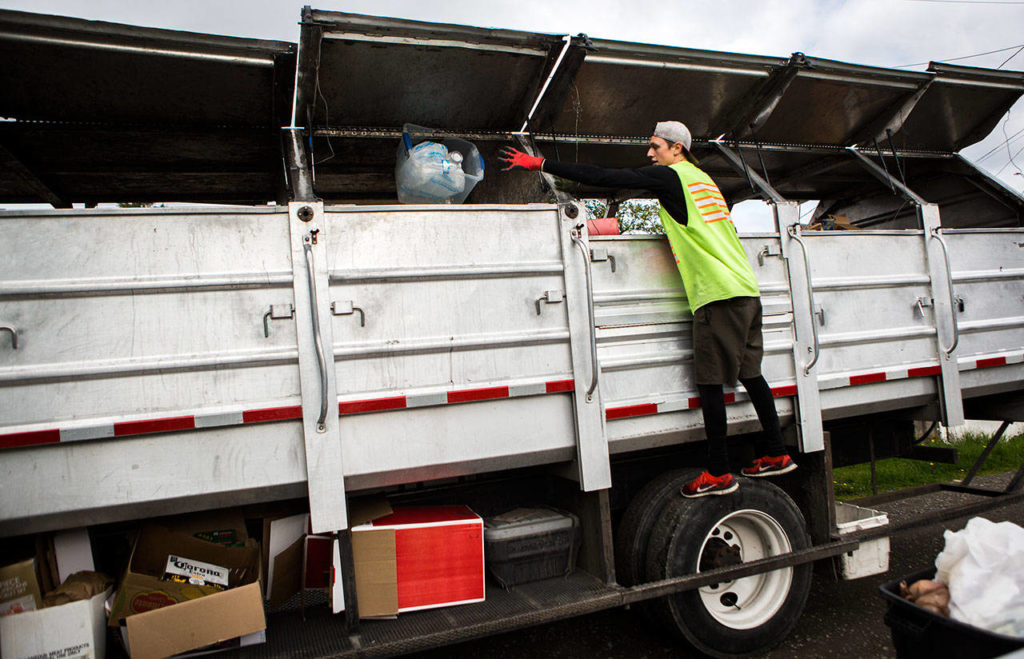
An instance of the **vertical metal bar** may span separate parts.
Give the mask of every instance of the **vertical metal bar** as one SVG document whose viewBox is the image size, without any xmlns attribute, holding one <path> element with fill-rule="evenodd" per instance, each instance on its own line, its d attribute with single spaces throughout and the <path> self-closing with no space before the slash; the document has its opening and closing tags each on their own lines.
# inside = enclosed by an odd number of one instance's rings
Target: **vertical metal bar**
<svg viewBox="0 0 1024 659">
<path fill-rule="evenodd" d="M 801 246 L 788 228 L 799 224 L 799 206 L 795 201 L 775 205 L 779 226 L 787 228 L 780 232 L 781 250 L 787 266 L 787 274 L 794 319 L 793 359 L 797 390 L 797 401 L 799 417 L 801 450 L 805 452 L 824 450 L 824 432 L 822 423 L 820 395 L 816 365 L 816 360 L 805 364 L 808 355 L 821 351 L 817 347 L 817 334 L 810 275 L 805 252 L 797 256 L 797 251 Z M 804 268 L 797 265 L 796 258 L 803 258 Z"/>
<path fill-rule="evenodd" d="M 928 271 L 931 282 L 937 350 L 941 371 L 939 385 L 942 416 L 943 423 L 948 426 L 960 426 L 965 421 L 960 383 L 960 375 L 957 355 L 958 331 L 955 317 L 956 309 L 953 302 L 952 279 L 945 242 L 941 238 L 937 240 L 931 239 L 941 227 L 938 205 L 926 203 L 918 206 L 919 217 L 924 230 L 925 250 Z M 943 335 L 953 337 L 948 348 L 943 343 Z"/>
<path fill-rule="evenodd" d="M 337 408 L 336 373 L 333 351 L 333 330 L 330 310 L 327 253 L 328 232 L 322 202 L 290 202 L 289 207 L 289 221 L 297 340 L 307 483 L 312 533 L 331 533 L 348 527 L 344 474 Z M 317 355 L 315 329 L 319 330 L 323 355 Z M 315 257 L 306 261 L 307 248 Z M 309 237 L 314 234 L 318 236 L 315 245 Z"/>
<path fill-rule="evenodd" d="M 321 405 L 316 427 L 318 432 L 325 432 L 325 420 L 327 415 L 328 397 L 327 399 L 328 378 L 327 373 L 328 367 L 325 356 L 320 327 L 317 299 L 318 300 L 314 259 L 311 242 L 311 238 L 308 233 L 303 239 L 304 254 L 307 268 L 312 330 L 313 334 L 315 351 L 320 379 L 320 393 Z"/>
<path fill-rule="evenodd" d="M 292 200 L 311 202 L 316 200 L 309 163 L 308 154 L 303 142 L 303 129 L 299 128 L 284 129 L 283 138 L 283 144 L 289 191 Z"/>
<path fill-rule="evenodd" d="M 608 489 L 594 492 L 579 492 L 577 499 L 577 511 L 580 517 L 582 539 L 578 564 L 585 570 L 608 584 L 614 584 L 616 579 L 614 563 L 611 515 Z"/>
<path fill-rule="evenodd" d="M 594 309 L 592 275 L 591 268 L 590 253 L 581 238 L 584 224 L 580 223 L 572 230 L 571 239 L 579 250 L 583 259 L 587 294 L 588 325 L 590 330 L 591 376 L 590 384 L 587 390 L 587 400 L 591 401 L 593 392 L 597 388 L 599 376 L 595 328 L 596 323 Z"/>
<path fill-rule="evenodd" d="M 953 283 L 951 266 L 948 247 L 942 234 L 941 227 L 934 227 L 931 231 L 931 237 L 937 240 L 942 248 L 943 262 L 945 267 L 951 314 L 953 333 L 953 340 L 951 346 L 943 349 L 947 355 L 951 354 L 957 347 L 959 342 L 959 333 L 958 320 L 956 314 L 956 305 L 954 299 Z"/>
<path fill-rule="evenodd" d="M 873 429 L 869 429 L 868 439 L 869 443 L 870 469 L 870 479 L 872 495 L 877 495 L 877 477 L 876 464 L 875 441 L 875 433 Z"/>
<path fill-rule="evenodd" d="M 601 365 L 596 360 L 595 328 L 588 311 L 589 297 L 585 271 L 589 264 L 589 249 L 578 251 L 572 237 L 581 209 L 576 203 L 559 207 L 557 218 L 560 226 L 561 252 L 563 263 L 570 342 L 570 350 L 574 376 L 574 403 L 577 455 L 576 474 L 584 491 L 602 490 L 611 487 L 611 472 L 603 406 L 600 387 L 590 390 L 584 374 L 590 374 L 593 379 Z"/>
<path fill-rule="evenodd" d="M 961 483 L 963 487 L 969 485 L 991 453 L 995 446 L 1011 423 L 1009 420 L 1004 420 L 999 428 L 989 441 L 981 454 L 972 466 L 968 473 Z"/>
<path fill-rule="evenodd" d="M 798 223 L 788 227 L 787 231 L 801 248 L 802 255 L 807 284 L 807 294 L 809 307 L 812 311 L 812 316 L 815 304 L 811 282 L 811 271 L 808 251 L 805 244 L 802 239 L 800 229 L 801 225 Z M 810 323 L 813 343 L 812 357 L 807 363 L 803 365 L 803 371 L 806 376 L 816 364 L 820 355 L 820 344 L 817 326 L 813 318 Z"/>
<path fill-rule="evenodd" d="M 819 545 L 829 542 L 837 535 L 833 467 L 829 433 L 824 433 L 823 450 L 800 456 L 799 468 L 794 477 L 795 487 L 787 487 L 787 492 L 793 497 L 804 516 L 813 545 Z M 787 428 L 787 435 L 795 435 L 795 429 Z M 787 436 L 787 445 L 793 443 Z"/>
<path fill-rule="evenodd" d="M 354 556 L 350 529 L 336 532 L 335 537 L 338 542 L 342 572 L 341 576 L 345 602 L 345 628 L 349 634 L 357 632 L 359 628 L 359 614 L 355 579 Z"/>
</svg>

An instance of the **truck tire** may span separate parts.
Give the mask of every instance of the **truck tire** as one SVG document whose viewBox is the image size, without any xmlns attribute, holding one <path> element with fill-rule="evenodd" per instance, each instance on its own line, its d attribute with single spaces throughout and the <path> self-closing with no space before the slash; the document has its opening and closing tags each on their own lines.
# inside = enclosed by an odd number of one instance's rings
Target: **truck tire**
<svg viewBox="0 0 1024 659">
<path fill-rule="evenodd" d="M 762 481 L 743 479 L 737 492 L 730 495 L 688 499 L 678 495 L 664 507 L 653 528 L 647 554 L 646 575 L 651 580 L 675 577 L 781 554 L 808 547 L 810 543 L 803 517 L 796 505 L 780 488 Z M 782 640 L 796 624 L 810 589 L 812 564 L 794 566 L 680 593 L 658 600 L 654 609 L 658 618 L 697 650 L 713 656 L 739 656 L 767 649 Z"/>
<path fill-rule="evenodd" d="M 664 472 L 649 481 L 632 497 L 619 523 L 615 537 L 616 578 L 619 584 L 627 587 L 646 582 L 646 560 L 651 531 L 658 519 L 662 510 L 677 494 L 681 486 L 696 476 L 700 471 L 692 469 L 678 469 Z"/>
</svg>

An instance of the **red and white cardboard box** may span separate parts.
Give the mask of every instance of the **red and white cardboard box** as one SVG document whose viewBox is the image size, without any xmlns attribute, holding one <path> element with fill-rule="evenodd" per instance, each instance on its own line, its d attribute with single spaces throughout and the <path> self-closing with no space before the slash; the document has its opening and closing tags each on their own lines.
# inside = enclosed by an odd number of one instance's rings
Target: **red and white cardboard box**
<svg viewBox="0 0 1024 659">
<path fill-rule="evenodd" d="M 465 506 L 419 506 L 414 507 L 396 507 L 392 513 L 352 528 L 357 577 L 360 572 L 360 549 L 362 537 L 376 536 L 385 539 L 394 534 L 394 577 L 397 588 L 397 613 L 485 601 L 483 519 Z"/>
</svg>

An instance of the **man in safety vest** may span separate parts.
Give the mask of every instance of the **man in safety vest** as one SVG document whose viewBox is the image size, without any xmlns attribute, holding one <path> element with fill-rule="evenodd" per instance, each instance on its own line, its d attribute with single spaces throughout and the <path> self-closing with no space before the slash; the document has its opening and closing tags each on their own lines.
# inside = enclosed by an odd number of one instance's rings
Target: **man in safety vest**
<svg viewBox="0 0 1024 659">
<path fill-rule="evenodd" d="M 680 491 L 686 497 L 727 494 L 739 488 L 730 471 L 726 440 L 727 428 L 723 386 L 740 381 L 748 392 L 764 431 L 756 442 L 757 459 L 741 472 L 748 477 L 775 476 L 797 468 L 784 446 L 771 390 L 760 371 L 763 353 L 762 314 L 758 284 L 733 226 L 726 202 L 714 181 L 698 167 L 690 149 L 692 140 L 688 128 L 679 121 L 657 122 L 646 153 L 654 164 L 636 169 L 608 169 L 590 165 L 559 162 L 536 157 L 506 146 L 498 157 L 509 167 L 544 172 L 589 185 L 652 191 L 659 201 L 659 215 L 673 253 L 693 316 L 693 333 L 695 376 L 708 440 L 708 468 Z"/>
</svg>

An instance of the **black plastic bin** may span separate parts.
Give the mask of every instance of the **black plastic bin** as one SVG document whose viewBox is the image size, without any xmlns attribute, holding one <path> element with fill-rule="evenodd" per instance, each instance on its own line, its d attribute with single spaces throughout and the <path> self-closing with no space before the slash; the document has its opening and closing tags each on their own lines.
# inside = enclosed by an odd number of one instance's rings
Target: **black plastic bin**
<svg viewBox="0 0 1024 659">
<path fill-rule="evenodd" d="M 891 630 L 892 640 L 898 659 L 935 659 L 939 657 L 955 657 L 959 659 L 981 659 L 999 657 L 1024 647 L 1024 639 L 994 633 L 938 614 L 912 603 L 900 596 L 900 582 L 904 581 L 909 585 L 921 579 L 933 579 L 937 570 L 932 566 L 902 578 L 891 581 L 880 587 L 880 592 L 888 605 L 884 620 Z"/>
<path fill-rule="evenodd" d="M 495 517 L 485 519 L 484 532 L 486 564 L 491 575 L 506 589 L 519 584 L 558 577 L 566 576 L 573 571 L 579 542 L 579 520 L 575 515 L 549 508 L 520 508 Z"/>
</svg>

